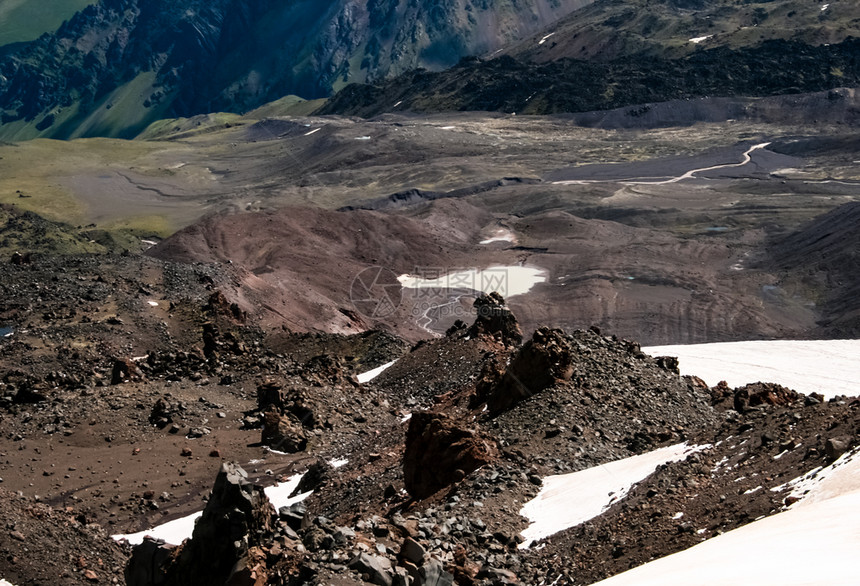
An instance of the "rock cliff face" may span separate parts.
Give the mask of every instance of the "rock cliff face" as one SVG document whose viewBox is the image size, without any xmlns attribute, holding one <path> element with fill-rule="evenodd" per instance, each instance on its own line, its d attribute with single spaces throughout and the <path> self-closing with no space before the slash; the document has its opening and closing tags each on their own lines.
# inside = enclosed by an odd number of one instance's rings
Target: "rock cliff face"
<svg viewBox="0 0 860 586">
<path fill-rule="evenodd" d="M 75 134 L 82 120 L 98 108 L 143 109 L 138 125 L 89 129 L 90 133 L 134 134 L 150 117 L 194 114 L 217 111 L 244 111 L 289 94 L 312 98 L 326 96 L 346 82 L 374 80 L 418 67 L 438 69 L 453 65 L 464 55 L 487 53 L 529 35 L 590 0 L 511 0 L 503 2 L 461 0 L 424 3 L 415 1 L 383 0 L 284 3 L 271 0 L 184 0 L 178 1 L 102 0 L 75 15 L 56 32 L 10 50 L 0 61 L 0 106 L 3 124 L 19 120 L 35 122 L 37 130 L 61 138 Z M 126 87 L 125 99 L 110 93 Z"/>
</svg>

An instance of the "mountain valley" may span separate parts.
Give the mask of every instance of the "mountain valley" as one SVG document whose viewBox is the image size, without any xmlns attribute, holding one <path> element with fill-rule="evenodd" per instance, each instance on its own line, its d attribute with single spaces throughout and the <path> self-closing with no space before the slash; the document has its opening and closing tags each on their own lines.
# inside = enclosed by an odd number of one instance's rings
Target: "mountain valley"
<svg viewBox="0 0 860 586">
<path fill-rule="evenodd" d="M 851 2 L 683 0 L 473 0 L 336 2 L 64 0 L 46 8 L 14 0 L 0 9 L 0 586 L 123 584 L 130 586 L 452 586 L 737 583 L 771 585 L 852 584 L 860 508 L 860 405 L 854 382 L 860 373 L 860 109 L 857 29 L 860 10 Z"/>
</svg>

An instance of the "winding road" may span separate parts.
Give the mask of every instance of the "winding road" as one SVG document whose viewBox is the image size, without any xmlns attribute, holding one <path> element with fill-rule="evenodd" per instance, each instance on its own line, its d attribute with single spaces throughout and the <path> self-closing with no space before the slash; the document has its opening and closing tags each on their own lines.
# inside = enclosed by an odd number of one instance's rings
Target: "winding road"
<svg viewBox="0 0 860 586">
<path fill-rule="evenodd" d="M 692 169 L 679 176 L 670 179 L 653 181 L 661 177 L 637 177 L 605 179 L 582 179 L 553 181 L 552 184 L 557 185 L 570 185 L 604 183 L 612 183 L 656 185 L 663 185 L 677 183 L 681 181 L 694 178 L 696 174 L 703 172 L 716 170 L 720 169 L 742 167 L 750 163 L 752 153 L 770 145 L 770 142 L 757 144 L 752 146 L 743 153 L 741 162 L 715 165 L 706 167 Z"/>
</svg>

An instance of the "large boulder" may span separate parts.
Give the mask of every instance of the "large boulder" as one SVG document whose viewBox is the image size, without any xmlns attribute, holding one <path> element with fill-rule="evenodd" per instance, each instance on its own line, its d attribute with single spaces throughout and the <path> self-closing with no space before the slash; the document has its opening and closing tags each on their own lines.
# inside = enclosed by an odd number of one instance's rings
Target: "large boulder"
<svg viewBox="0 0 860 586">
<path fill-rule="evenodd" d="M 177 547 L 146 536 L 142 542 L 133 549 L 132 556 L 127 565 L 124 573 L 127 586 L 161 586 L 165 584 L 166 577 L 165 572 Z"/>
<path fill-rule="evenodd" d="M 476 431 L 461 428 L 443 414 L 423 412 L 413 414 L 407 432 L 403 466 L 405 487 L 411 496 L 417 499 L 423 499 L 443 488 L 463 479 L 465 475 L 494 460 L 497 454 L 497 446 L 495 440 Z"/>
<path fill-rule="evenodd" d="M 392 586 L 393 578 L 393 570 L 390 561 L 385 557 L 363 553 L 359 553 L 349 564 L 350 568 L 367 577 L 370 582 L 378 586 Z"/>
<path fill-rule="evenodd" d="M 263 415 L 263 427 L 261 440 L 262 444 L 274 450 L 287 453 L 295 453 L 303 451 L 307 444 L 308 436 L 301 423 L 296 417 L 289 413 L 282 415 L 274 408 L 270 408 Z"/>
<path fill-rule="evenodd" d="M 185 586 L 189 584 L 224 584 L 231 580 L 231 576 L 247 574 L 245 566 L 252 562 L 251 571 L 257 578 L 266 572 L 251 552 L 266 538 L 272 536 L 275 511 L 265 494 L 263 488 L 248 481 L 246 472 L 235 463 L 223 463 L 208 502 L 194 529 L 191 540 L 171 551 L 152 541 L 147 541 L 134 548 L 131 560 L 126 570 L 126 582 L 135 586 Z"/>
<path fill-rule="evenodd" d="M 490 336 L 498 339 L 507 346 L 517 346 L 522 342 L 523 336 L 515 316 L 506 305 L 503 297 L 497 291 L 486 295 L 482 295 L 475 300 L 474 305 L 477 315 L 475 321 L 467 333 L 472 337 L 483 336 Z"/>
<path fill-rule="evenodd" d="M 574 357 L 571 348 L 562 330 L 545 328 L 537 330 L 529 341 L 513 357 L 500 382 L 488 397 L 488 408 L 493 415 L 509 409 L 521 401 L 563 380 L 568 380 L 572 377 Z"/>
</svg>

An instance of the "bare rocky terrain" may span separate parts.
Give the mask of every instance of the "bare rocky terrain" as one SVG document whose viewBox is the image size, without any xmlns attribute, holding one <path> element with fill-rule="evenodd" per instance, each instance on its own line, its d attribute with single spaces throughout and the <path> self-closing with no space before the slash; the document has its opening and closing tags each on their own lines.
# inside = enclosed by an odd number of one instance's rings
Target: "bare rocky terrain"
<svg viewBox="0 0 860 586">
<path fill-rule="evenodd" d="M 5 532 L 0 573 L 15 584 L 71 584 L 75 583 L 186 584 L 191 576 L 243 584 L 540 584 L 587 584 L 784 509 L 786 492 L 769 490 L 831 461 L 857 443 L 859 401 L 840 397 L 826 402 L 773 385 L 710 389 L 695 378 L 679 378 L 673 360 L 648 357 L 632 342 L 591 329 L 567 333 L 544 328 L 526 337 L 500 297 L 484 298 L 474 325 L 453 327 L 444 337 L 407 346 L 390 335 L 376 332 L 346 336 L 264 331 L 216 288 L 228 275 L 128 255 L 91 262 L 64 260 L 65 272 L 53 282 L 50 259 L 12 267 L 38 284 L 42 275 L 57 295 L 80 294 L 75 282 L 96 285 L 107 276 L 126 275 L 110 292 L 117 310 L 105 319 L 84 306 L 72 316 L 46 317 L 42 303 L 53 304 L 48 294 L 28 296 L 26 327 L 3 339 L 2 467 Z M 683 441 L 705 449 L 657 470 L 596 519 L 551 537 L 544 546 L 519 549 L 526 522 L 517 512 L 537 494 L 544 476 L 580 470 Z M 193 538 L 179 550 L 148 541 L 133 551 L 107 537 L 152 526 L 205 507 Z M 276 512 L 257 487 L 307 469 L 302 489 L 315 491 L 305 502 Z M 144 296 L 170 306 L 160 326 L 148 333 Z M 359 384 L 354 376 L 399 356 L 399 361 L 370 383 Z M 335 469 L 327 463 L 337 459 L 348 463 Z"/>
</svg>

